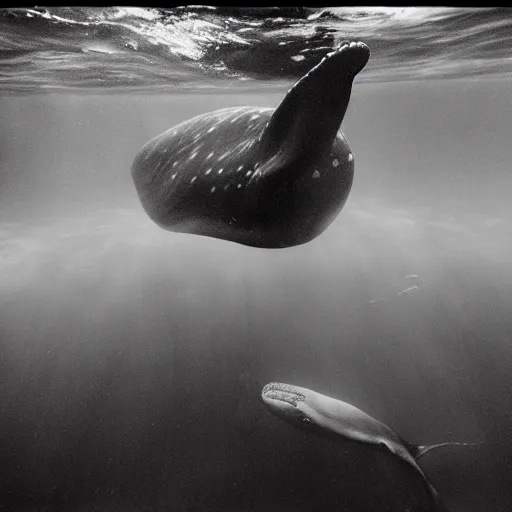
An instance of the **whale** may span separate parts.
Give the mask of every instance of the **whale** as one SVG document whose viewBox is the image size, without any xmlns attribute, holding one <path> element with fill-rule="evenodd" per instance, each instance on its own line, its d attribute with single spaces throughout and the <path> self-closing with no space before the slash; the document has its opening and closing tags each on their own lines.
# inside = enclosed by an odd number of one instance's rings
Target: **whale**
<svg viewBox="0 0 512 512">
<path fill-rule="evenodd" d="M 480 443 L 447 442 L 431 445 L 416 445 L 405 441 L 389 427 L 356 407 L 340 400 L 319 393 L 306 388 L 283 383 L 271 382 L 263 387 L 260 398 L 273 414 L 300 429 L 322 436 L 362 443 L 390 453 L 400 459 L 421 477 L 431 501 L 429 510 L 440 512 L 448 512 L 448 509 L 437 492 L 418 465 L 417 460 L 431 450 L 448 446 L 473 446 Z"/>
<path fill-rule="evenodd" d="M 340 127 L 348 107 L 354 78 L 365 67 L 371 52 L 364 42 L 353 41 L 341 45 L 327 55 L 289 90 L 277 108 L 239 107 L 225 108 L 193 117 L 167 130 L 146 143 L 135 156 L 131 168 L 131 174 L 141 205 L 149 217 L 160 227 L 169 231 L 210 237 L 259 248 L 274 249 L 297 246 L 315 239 L 334 221 L 345 204 L 352 186 L 354 171 L 354 156 Z"/>
</svg>

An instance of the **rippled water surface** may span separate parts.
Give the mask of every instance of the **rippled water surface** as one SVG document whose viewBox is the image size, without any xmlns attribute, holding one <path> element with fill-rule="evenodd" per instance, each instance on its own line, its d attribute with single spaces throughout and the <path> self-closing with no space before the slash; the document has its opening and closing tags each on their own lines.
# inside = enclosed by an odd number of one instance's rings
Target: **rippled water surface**
<svg viewBox="0 0 512 512">
<path fill-rule="evenodd" d="M 372 47 L 372 65 L 360 77 L 360 81 L 373 82 L 457 78 L 508 78 L 511 72 L 512 20 L 508 9 L 490 8 L 468 9 L 438 7 L 426 8 L 355 7 L 322 9 L 308 8 L 218 8 L 208 7 L 157 9 L 132 7 L 80 8 L 52 7 L 54 8 L 6 9 L 0 10 L 0 57 L 2 65 L 1 89 L 14 92 L 48 90 L 67 88 L 160 91 L 193 90 L 234 88 L 263 90 L 270 85 L 268 81 L 293 79 L 301 76 L 344 39 L 362 39 Z"/>
<path fill-rule="evenodd" d="M 452 512 L 503 512 L 511 510 L 512 366 L 512 198 L 511 19 L 509 10 L 441 8 L 174 8 L 34 8 L 0 9 L 0 452 L 0 511 L 311 512 L 315 510 L 359 512 L 406 509 L 415 512 L 429 511 L 420 481 L 392 457 L 364 446 L 310 436 L 272 416 L 259 400 L 262 386 L 271 381 L 288 382 L 348 401 L 387 424 L 411 443 L 426 444 L 448 441 L 485 442 L 472 448 L 448 448 L 426 454 L 420 466 Z M 216 239 L 163 231 L 151 222 L 141 208 L 129 172 L 135 154 L 148 139 L 191 116 L 230 106 L 276 107 L 290 86 L 343 40 L 366 41 L 372 52 L 368 65 L 357 77 L 342 127 L 355 157 L 355 181 L 346 206 L 328 230 L 307 245 L 281 250 L 255 249 Z"/>
</svg>

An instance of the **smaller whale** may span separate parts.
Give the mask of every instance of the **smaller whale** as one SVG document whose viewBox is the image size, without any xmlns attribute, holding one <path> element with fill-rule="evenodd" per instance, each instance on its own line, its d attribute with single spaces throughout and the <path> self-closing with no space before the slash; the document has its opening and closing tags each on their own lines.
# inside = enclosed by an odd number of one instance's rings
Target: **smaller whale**
<svg viewBox="0 0 512 512">
<path fill-rule="evenodd" d="M 447 446 L 473 446 L 481 443 L 470 443 L 448 442 L 432 445 L 415 445 L 407 442 L 400 438 L 391 428 L 352 405 L 305 388 L 287 384 L 273 382 L 264 386 L 261 396 L 262 400 L 272 413 L 297 427 L 318 435 L 345 439 L 385 449 L 406 463 L 416 472 L 420 475 L 432 500 L 433 510 L 440 512 L 448 512 L 438 493 L 430 483 L 418 465 L 417 460 L 425 454 L 434 449 Z"/>
</svg>

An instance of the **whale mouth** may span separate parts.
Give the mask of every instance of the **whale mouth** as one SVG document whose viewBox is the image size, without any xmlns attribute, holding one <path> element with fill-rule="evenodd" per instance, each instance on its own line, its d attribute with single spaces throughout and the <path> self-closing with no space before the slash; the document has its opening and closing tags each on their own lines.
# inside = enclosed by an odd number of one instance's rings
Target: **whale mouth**
<svg viewBox="0 0 512 512">
<path fill-rule="evenodd" d="M 264 386 L 261 395 L 263 402 L 269 405 L 276 402 L 283 402 L 296 407 L 299 402 L 304 402 L 306 398 L 305 395 L 300 392 L 293 386 L 286 384 L 272 382 Z"/>
</svg>

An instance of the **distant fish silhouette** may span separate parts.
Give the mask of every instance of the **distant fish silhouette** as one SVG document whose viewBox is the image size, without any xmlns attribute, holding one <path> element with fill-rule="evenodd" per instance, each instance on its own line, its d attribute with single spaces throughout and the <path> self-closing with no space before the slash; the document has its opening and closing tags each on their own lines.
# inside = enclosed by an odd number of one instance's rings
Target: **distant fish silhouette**
<svg viewBox="0 0 512 512">
<path fill-rule="evenodd" d="M 448 511 L 437 492 L 428 481 L 416 461 L 423 455 L 436 448 L 455 445 L 462 446 L 471 446 L 482 443 L 466 443 L 448 442 L 434 445 L 420 446 L 408 443 L 403 440 L 389 427 L 355 407 L 349 404 L 302 387 L 279 383 L 269 383 L 262 389 L 262 400 L 274 414 L 299 428 L 324 436 L 332 436 L 339 437 L 385 449 L 408 464 L 410 468 L 420 475 L 433 502 L 434 510 L 441 512 Z"/>
<path fill-rule="evenodd" d="M 315 238 L 332 223 L 346 202 L 353 180 L 354 158 L 345 137 L 339 129 L 349 103 L 353 80 L 368 62 L 370 51 L 363 42 L 350 42 L 332 52 L 295 84 L 276 109 L 249 107 L 226 108 L 192 118 L 161 134 L 144 145 L 135 158 L 132 167 L 132 176 L 142 205 L 151 219 L 164 229 L 218 238 L 260 248 L 281 248 L 303 244 Z"/>
<path fill-rule="evenodd" d="M 408 281 L 417 285 L 419 285 L 424 284 L 424 280 L 417 274 L 411 274 L 404 276 L 404 279 L 408 280 Z"/>
<path fill-rule="evenodd" d="M 408 295 L 410 295 L 419 291 L 421 289 L 417 286 L 415 285 L 400 291 L 397 295 L 397 296 Z"/>
<path fill-rule="evenodd" d="M 422 290 L 418 285 L 414 285 L 402 290 L 395 295 L 385 298 L 373 299 L 368 302 L 361 307 L 369 307 L 373 308 L 382 306 L 386 303 L 391 301 L 393 304 L 394 300 L 398 300 L 397 297 L 401 297 L 402 299 L 408 296 L 415 294 Z M 409 275 L 404 277 L 411 279 L 417 278 L 422 281 L 418 275 Z"/>
</svg>

